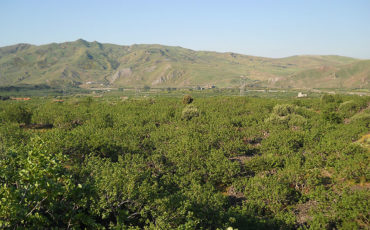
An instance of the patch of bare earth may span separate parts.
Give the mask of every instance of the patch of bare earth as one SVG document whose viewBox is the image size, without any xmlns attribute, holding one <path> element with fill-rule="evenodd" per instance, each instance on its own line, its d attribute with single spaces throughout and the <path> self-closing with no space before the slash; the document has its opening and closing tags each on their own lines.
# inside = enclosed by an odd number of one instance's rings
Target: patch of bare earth
<svg viewBox="0 0 370 230">
<path fill-rule="evenodd" d="M 234 162 L 235 161 L 239 162 L 240 164 L 244 164 L 245 162 L 250 160 L 253 156 L 241 155 L 240 156 L 236 156 L 228 158 L 230 160 Z"/>
<path fill-rule="evenodd" d="M 245 197 L 243 193 L 236 190 L 234 186 L 231 186 L 227 188 L 225 193 L 223 194 L 229 197 L 229 201 L 232 205 L 236 205 L 241 203 L 244 199 L 245 201 Z"/>
<path fill-rule="evenodd" d="M 297 205 L 295 211 L 294 211 L 296 216 L 297 224 L 301 226 L 306 225 L 308 221 L 309 221 L 313 218 L 310 215 L 310 210 L 317 206 L 317 202 L 313 200 L 309 200 L 308 202 L 300 204 Z"/>
<path fill-rule="evenodd" d="M 366 190 L 370 191 L 370 183 L 368 182 L 363 183 L 357 184 L 352 186 L 351 188 L 353 191 L 360 190 Z"/>
</svg>

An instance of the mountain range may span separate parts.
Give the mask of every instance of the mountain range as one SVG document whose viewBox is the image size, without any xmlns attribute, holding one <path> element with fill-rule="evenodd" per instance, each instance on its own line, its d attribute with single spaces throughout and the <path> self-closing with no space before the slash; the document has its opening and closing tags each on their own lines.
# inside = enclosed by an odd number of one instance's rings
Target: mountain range
<svg viewBox="0 0 370 230">
<path fill-rule="evenodd" d="M 45 84 L 52 86 L 72 86 L 86 88 L 103 87 L 142 87 L 146 85 L 152 87 L 192 87 L 197 86 L 238 87 L 242 82 L 251 87 L 298 88 L 370 88 L 370 60 L 365 60 L 333 55 L 302 55 L 283 58 L 269 58 L 245 55 L 229 52 L 224 53 L 205 51 L 196 51 L 180 47 L 157 45 L 135 45 L 125 46 L 87 41 L 80 39 L 72 42 L 56 43 L 38 46 L 27 44 L 19 44 L 0 48 L 0 86 L 7 86 Z"/>
</svg>

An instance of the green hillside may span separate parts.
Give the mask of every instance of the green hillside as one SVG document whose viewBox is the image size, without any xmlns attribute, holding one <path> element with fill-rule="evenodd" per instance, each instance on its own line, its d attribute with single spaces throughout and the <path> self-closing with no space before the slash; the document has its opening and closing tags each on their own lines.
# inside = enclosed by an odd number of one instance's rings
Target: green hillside
<svg viewBox="0 0 370 230">
<path fill-rule="evenodd" d="M 215 85 L 219 87 L 232 87 L 240 84 L 240 76 L 246 76 L 248 85 L 253 86 L 315 88 L 369 88 L 370 61 L 338 56 L 295 56 L 277 59 L 251 56 L 232 53 L 222 53 L 202 51 L 195 51 L 183 48 L 159 45 L 139 45 L 123 46 L 90 42 L 80 39 L 74 42 L 56 43 L 39 46 L 21 44 L 0 48 L 0 85 L 45 84 L 52 86 L 59 86 L 66 85 L 87 88 L 107 86 L 114 87 L 134 87 L 147 85 L 153 87 L 186 87 L 198 85 Z"/>
<path fill-rule="evenodd" d="M 370 60 L 360 60 L 351 63 L 335 67 L 336 66 L 322 66 L 315 68 L 303 71 L 291 76 L 284 83 L 284 84 L 295 87 L 304 88 L 311 84 L 314 85 L 318 85 L 322 88 L 370 88 L 369 84 L 370 80 Z"/>
</svg>

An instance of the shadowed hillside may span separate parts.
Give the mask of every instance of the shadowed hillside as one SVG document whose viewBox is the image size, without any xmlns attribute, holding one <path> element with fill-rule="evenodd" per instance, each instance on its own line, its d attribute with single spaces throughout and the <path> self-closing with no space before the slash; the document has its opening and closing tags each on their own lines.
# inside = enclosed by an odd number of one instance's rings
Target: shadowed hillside
<svg viewBox="0 0 370 230">
<path fill-rule="evenodd" d="M 338 56 L 295 56 L 277 59 L 251 56 L 232 53 L 222 53 L 190 50 L 184 48 L 159 45 L 139 45 L 123 46 L 80 40 L 58 44 L 54 43 L 40 46 L 21 44 L 0 48 L 0 85 L 41 84 L 47 84 L 51 86 L 77 86 L 86 88 L 103 86 L 124 87 L 144 86 L 161 87 L 173 86 L 180 87 L 199 85 L 215 85 L 219 87 L 231 87 L 240 85 L 240 76 L 247 76 L 247 86 L 289 87 L 310 88 L 369 88 L 370 74 L 370 61 Z"/>
</svg>

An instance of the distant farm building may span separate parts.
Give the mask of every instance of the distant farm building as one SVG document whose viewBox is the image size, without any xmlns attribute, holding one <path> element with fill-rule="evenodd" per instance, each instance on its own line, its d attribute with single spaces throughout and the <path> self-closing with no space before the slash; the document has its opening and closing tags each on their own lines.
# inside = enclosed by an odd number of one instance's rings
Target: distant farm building
<svg viewBox="0 0 370 230">
<path fill-rule="evenodd" d="M 208 84 L 208 85 L 203 88 L 209 89 L 213 89 L 217 87 L 216 86 L 211 84 Z"/>
<path fill-rule="evenodd" d="M 297 97 L 300 98 L 307 97 L 307 94 L 303 94 L 302 92 L 299 92 Z"/>
<path fill-rule="evenodd" d="M 12 100 L 23 101 L 27 101 L 32 99 L 28 97 L 29 98 L 11 98 Z"/>
</svg>

